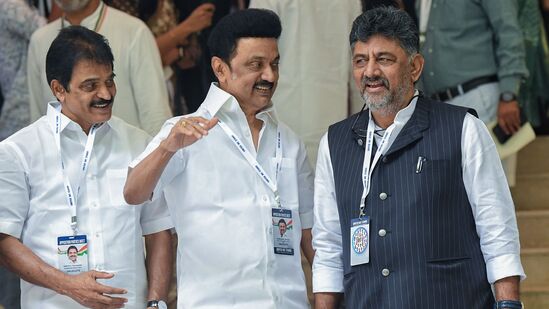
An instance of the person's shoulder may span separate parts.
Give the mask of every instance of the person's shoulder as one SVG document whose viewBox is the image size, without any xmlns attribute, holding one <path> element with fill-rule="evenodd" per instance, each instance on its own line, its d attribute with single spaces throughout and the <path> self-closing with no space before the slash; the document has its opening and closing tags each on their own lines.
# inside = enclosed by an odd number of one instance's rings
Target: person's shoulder
<svg viewBox="0 0 549 309">
<path fill-rule="evenodd" d="M 0 149 L 4 149 L 7 147 L 13 148 L 14 146 L 23 153 L 30 154 L 37 154 L 42 152 L 41 146 L 54 141 L 45 141 L 44 138 L 49 135 L 47 133 L 51 129 L 47 120 L 46 116 L 42 116 L 42 117 L 25 127 L 14 133 L 10 136 L 0 142 Z M 51 135 L 53 136 L 53 131 Z"/>
<path fill-rule="evenodd" d="M 113 115 L 109 121 L 111 128 L 121 136 L 125 136 L 131 138 L 133 142 L 146 141 L 150 140 L 150 135 L 143 130 L 137 127 L 130 124 L 118 117 Z"/>
<path fill-rule="evenodd" d="M 44 54 L 47 50 L 52 41 L 54 40 L 58 33 L 61 28 L 61 18 L 59 18 L 39 28 L 35 31 L 34 31 L 30 38 L 30 44 L 40 44 L 49 45 L 45 49 Z"/>
<path fill-rule="evenodd" d="M 147 25 L 143 21 L 138 18 L 117 9 L 109 6 L 108 8 L 107 17 L 110 22 L 116 23 L 116 28 L 121 30 L 134 32 L 138 31 L 142 31 L 144 29 L 148 29 Z"/>
<path fill-rule="evenodd" d="M 435 113 L 440 112 L 444 112 L 452 114 L 458 114 L 463 115 L 469 112 L 476 117 L 476 113 L 473 109 L 455 105 L 445 102 L 443 102 L 424 97 L 420 97 L 417 104 L 422 105 Z"/>
</svg>

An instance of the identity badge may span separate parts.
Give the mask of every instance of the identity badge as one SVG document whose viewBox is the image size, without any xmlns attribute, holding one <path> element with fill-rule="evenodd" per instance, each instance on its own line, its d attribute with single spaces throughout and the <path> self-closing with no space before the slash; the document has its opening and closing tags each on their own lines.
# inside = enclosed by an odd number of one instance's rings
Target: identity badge
<svg viewBox="0 0 549 309">
<path fill-rule="evenodd" d="M 292 213 L 290 209 L 278 208 L 272 208 L 273 241 L 274 249 L 274 254 L 289 255 L 294 255 L 293 240 L 293 228 Z"/>
<path fill-rule="evenodd" d="M 365 217 L 351 220 L 350 239 L 350 260 L 351 266 L 354 266 L 369 263 L 369 245 L 370 241 L 369 234 L 369 217 L 367 216 Z"/>
<path fill-rule="evenodd" d="M 86 235 L 77 235 L 73 236 L 64 236 L 58 237 L 58 255 L 59 269 L 68 274 L 76 275 L 88 271 L 88 247 Z"/>
</svg>

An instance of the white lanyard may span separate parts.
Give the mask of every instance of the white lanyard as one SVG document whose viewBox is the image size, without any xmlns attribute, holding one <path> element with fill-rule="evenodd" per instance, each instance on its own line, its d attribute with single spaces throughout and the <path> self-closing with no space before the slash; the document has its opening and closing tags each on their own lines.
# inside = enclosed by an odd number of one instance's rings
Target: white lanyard
<svg viewBox="0 0 549 309">
<path fill-rule="evenodd" d="M 71 211 L 71 228 L 73 229 L 74 235 L 77 235 L 77 211 L 76 213 L 77 201 L 81 184 L 87 171 L 89 164 L 88 164 L 93 150 L 94 142 L 97 128 L 101 125 L 93 124 L 89 132 L 86 144 L 85 149 L 82 155 L 82 162 L 79 171 L 80 171 L 77 184 L 78 184 L 75 195 L 63 161 L 60 137 L 61 125 L 62 120 L 60 111 L 61 107 L 60 106 L 56 108 L 55 123 L 55 127 L 53 128 L 55 139 L 55 143 L 59 153 L 59 158 L 63 176 L 65 194 L 66 194 L 67 203 Z"/>
<path fill-rule="evenodd" d="M 218 119 L 218 123 L 220 126 L 230 138 L 230 139 L 236 147 L 248 162 L 267 186 L 273 191 L 275 200 L 278 207 L 281 207 L 280 199 L 277 187 L 277 183 L 272 181 L 271 179 L 254 157 L 251 154 L 231 128 L 228 127 L 225 123 Z M 277 126 L 277 140 L 276 153 L 275 158 L 276 162 L 275 179 L 278 179 L 278 175 L 281 167 L 282 159 L 282 147 L 281 134 L 279 126 Z"/>
<path fill-rule="evenodd" d="M 376 165 L 378 161 L 382 154 L 386 152 L 390 145 L 389 142 L 390 137 L 396 127 L 394 123 L 388 127 L 382 139 L 373 159 L 370 163 L 373 148 L 375 125 L 370 111 L 368 116 L 370 117 L 368 125 L 364 159 L 363 164 L 363 193 L 361 198 L 360 207 L 360 213 L 359 217 L 363 217 L 366 199 L 369 193 L 371 185 L 371 176 Z"/>
</svg>

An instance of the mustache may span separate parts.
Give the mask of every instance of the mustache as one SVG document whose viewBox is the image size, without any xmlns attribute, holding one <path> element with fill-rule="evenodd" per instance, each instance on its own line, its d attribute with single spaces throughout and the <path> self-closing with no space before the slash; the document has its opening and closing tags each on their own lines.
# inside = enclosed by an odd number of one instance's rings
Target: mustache
<svg viewBox="0 0 549 309">
<path fill-rule="evenodd" d="M 367 83 L 371 83 L 382 82 L 385 88 L 389 89 L 389 83 L 387 79 L 378 76 L 376 77 L 372 77 L 364 76 L 361 81 L 361 86 L 363 90 L 365 88 Z"/>
<path fill-rule="evenodd" d="M 274 87 L 274 83 L 266 81 L 267 80 L 263 80 L 256 82 L 254 85 L 254 87 L 268 87 L 270 88 Z"/>
<path fill-rule="evenodd" d="M 114 97 L 111 97 L 111 99 L 107 100 L 104 99 L 94 100 L 90 103 L 90 106 L 94 106 L 108 104 L 112 104 L 114 99 Z"/>
</svg>

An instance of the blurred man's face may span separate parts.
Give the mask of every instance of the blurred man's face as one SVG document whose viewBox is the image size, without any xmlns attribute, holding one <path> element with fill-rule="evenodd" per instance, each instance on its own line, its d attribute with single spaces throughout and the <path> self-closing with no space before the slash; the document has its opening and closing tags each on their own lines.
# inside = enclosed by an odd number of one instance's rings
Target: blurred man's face
<svg viewBox="0 0 549 309">
<path fill-rule="evenodd" d="M 114 80 L 114 74 L 110 65 L 103 65 L 90 61 L 84 60 L 77 63 L 73 70 L 71 79 L 69 83 L 69 89 L 62 89 L 57 94 L 54 86 L 54 94 L 62 104 L 62 113 L 80 125 L 84 131 L 88 132 L 93 124 L 105 122 L 111 118 L 113 101 L 116 93 L 116 88 Z"/>
<path fill-rule="evenodd" d="M 278 66 L 279 64 L 279 58 L 277 40 L 273 38 L 242 38 L 238 40 L 234 57 L 231 59 L 229 68 L 225 75 L 220 80 L 220 87 L 235 97 L 243 108 L 247 108 L 258 111 L 269 105 L 276 88 L 279 76 Z"/>
<path fill-rule="evenodd" d="M 417 59 L 414 58 L 422 56 L 416 55 L 411 59 L 397 41 L 377 35 L 372 37 L 366 42 L 356 41 L 353 51 L 353 74 L 355 82 L 360 91 L 365 102 L 370 110 L 375 111 L 384 111 L 390 113 L 395 113 L 403 107 L 413 95 L 414 91 L 414 83 L 419 77 L 421 70 L 417 70 Z"/>
<path fill-rule="evenodd" d="M 69 249 L 68 253 L 68 257 L 70 261 L 75 262 L 77 261 L 77 250 L 73 248 L 72 248 L 70 249 Z"/>
<path fill-rule="evenodd" d="M 73 12 L 78 11 L 84 8 L 91 0 L 55 0 L 55 3 L 65 12 Z"/>
<path fill-rule="evenodd" d="M 286 223 L 281 222 L 280 224 L 279 222 L 278 228 L 279 226 L 279 231 L 281 236 L 285 234 L 287 227 Z"/>
</svg>

